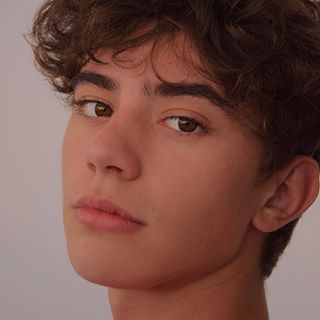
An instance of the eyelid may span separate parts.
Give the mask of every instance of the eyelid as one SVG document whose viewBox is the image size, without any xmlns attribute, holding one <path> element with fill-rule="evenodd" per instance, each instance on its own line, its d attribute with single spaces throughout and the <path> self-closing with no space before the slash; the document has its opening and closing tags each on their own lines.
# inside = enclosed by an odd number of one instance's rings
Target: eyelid
<svg viewBox="0 0 320 320">
<path fill-rule="evenodd" d="M 95 115 L 97 116 L 85 114 L 87 113 L 85 109 L 87 105 L 91 103 L 96 104 L 100 104 L 109 108 L 112 110 L 112 114 L 114 111 L 112 106 L 110 103 L 102 101 L 98 99 L 94 98 L 95 99 L 89 98 L 77 99 L 73 98 L 71 108 L 79 115 L 89 120 L 91 120 L 107 118 L 111 117 L 111 115 L 101 116 Z"/>
<path fill-rule="evenodd" d="M 109 105 L 109 104 L 103 101 L 97 99 L 87 98 L 83 98 L 79 99 L 74 99 L 72 100 L 72 104 L 78 106 L 82 106 L 87 103 L 100 103 L 104 104 Z"/>
<path fill-rule="evenodd" d="M 72 102 L 77 101 L 84 101 L 88 100 L 93 101 L 104 103 L 110 105 L 112 104 L 107 100 L 101 97 L 101 95 L 97 96 L 98 95 L 81 94 L 76 94 L 74 93 L 72 98 Z"/>
<path fill-rule="evenodd" d="M 186 110 L 179 114 L 170 109 L 170 116 L 161 119 L 160 122 L 163 123 L 169 120 L 178 119 L 181 121 L 182 119 L 191 121 L 195 123 L 197 127 L 196 128 L 200 127 L 202 131 L 198 132 L 194 131 L 190 132 L 185 132 L 173 129 L 172 127 L 168 126 L 170 133 L 177 135 L 182 138 L 185 137 L 198 137 L 205 134 L 209 132 L 209 127 L 204 121 L 197 119 L 198 117 L 191 116 L 187 114 Z M 102 118 L 111 117 L 109 116 L 91 116 L 86 114 L 84 110 L 86 104 L 91 103 L 100 103 L 109 107 L 113 110 L 109 103 L 105 103 L 105 102 L 98 99 L 87 98 L 77 99 L 74 98 L 72 102 L 74 108 L 79 115 L 91 120 Z"/>
<path fill-rule="evenodd" d="M 196 109 L 196 107 L 192 107 L 188 106 L 190 107 L 180 108 L 175 108 L 177 107 L 167 109 L 163 111 L 164 114 L 168 114 L 168 117 L 173 116 L 185 118 L 188 118 L 197 122 L 208 128 L 210 127 L 210 119 L 205 115 L 206 113 Z"/>
<path fill-rule="evenodd" d="M 186 119 L 194 122 L 197 126 L 201 128 L 201 131 L 199 132 L 194 132 L 196 131 L 190 132 L 185 132 L 177 130 L 174 129 L 169 127 L 171 133 L 175 135 L 177 135 L 182 138 L 184 137 L 187 138 L 196 138 L 203 135 L 207 134 L 209 131 L 208 127 L 201 121 L 189 116 L 183 115 L 171 115 L 173 116 L 169 116 L 163 119 L 161 122 L 166 122 L 166 120 L 175 119 Z"/>
<path fill-rule="evenodd" d="M 108 106 L 114 110 L 114 107 L 112 103 L 104 99 L 93 96 L 85 96 L 78 98 L 77 99 L 74 95 L 71 102 L 71 104 L 76 106 L 80 106 L 86 103 L 93 102 L 104 104 Z"/>
</svg>

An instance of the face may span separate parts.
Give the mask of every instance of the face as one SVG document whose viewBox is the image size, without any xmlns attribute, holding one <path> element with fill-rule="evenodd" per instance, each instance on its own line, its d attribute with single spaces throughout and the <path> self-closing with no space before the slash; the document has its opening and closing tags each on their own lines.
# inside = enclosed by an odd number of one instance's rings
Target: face
<svg viewBox="0 0 320 320">
<path fill-rule="evenodd" d="M 98 54 L 105 64 L 89 61 L 80 72 L 87 74 L 75 82 L 74 99 L 78 101 L 72 110 L 63 145 L 63 171 L 64 223 L 69 257 L 74 268 L 84 279 L 110 287 L 125 288 L 145 288 L 194 279 L 216 271 L 237 256 L 251 220 L 258 206 L 258 191 L 255 182 L 261 155 L 259 143 L 237 123 L 228 116 L 223 107 L 199 93 L 195 95 L 190 88 L 195 83 L 205 88 L 217 88 L 183 63 L 169 46 L 162 46 L 154 61 L 157 70 L 165 80 L 186 85 L 187 91 L 161 88 L 162 83 L 156 76 L 148 58 L 148 46 L 126 52 L 124 58 L 129 60 L 119 65 L 113 63 L 107 50 Z M 115 232 L 103 231 L 79 222 L 75 214 L 74 201 L 85 195 L 97 195 L 105 197 L 128 212 L 144 224 L 133 232 Z M 112 79 L 112 84 L 101 82 L 102 78 Z M 130 64 L 129 59 L 142 63 Z M 87 73 L 96 75 L 88 78 Z"/>
</svg>

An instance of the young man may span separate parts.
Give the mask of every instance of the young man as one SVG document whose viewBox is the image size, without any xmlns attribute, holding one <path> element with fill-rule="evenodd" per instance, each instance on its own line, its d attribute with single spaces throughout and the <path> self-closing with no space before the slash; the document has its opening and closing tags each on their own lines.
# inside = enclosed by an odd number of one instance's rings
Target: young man
<svg viewBox="0 0 320 320">
<path fill-rule="evenodd" d="M 320 140 L 320 40 L 319 9 L 316 3 L 305 0 L 257 0 L 253 1 L 219 0 L 174 0 L 170 1 L 112 0 L 51 0 L 44 3 L 36 17 L 33 30 L 33 48 L 38 65 L 58 92 L 65 93 L 72 112 L 63 145 L 64 224 L 70 260 L 77 273 L 88 281 L 107 286 L 114 320 L 173 319 L 268 320 L 264 283 L 290 239 L 295 224 L 316 198 L 319 188 Z"/>
</svg>

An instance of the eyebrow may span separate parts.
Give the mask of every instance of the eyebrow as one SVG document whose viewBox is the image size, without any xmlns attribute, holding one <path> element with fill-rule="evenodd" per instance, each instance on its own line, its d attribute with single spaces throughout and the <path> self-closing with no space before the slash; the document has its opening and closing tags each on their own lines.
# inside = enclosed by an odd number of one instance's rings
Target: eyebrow
<svg viewBox="0 0 320 320">
<path fill-rule="evenodd" d="M 203 98 L 207 100 L 215 106 L 222 107 L 220 108 L 225 109 L 231 105 L 228 102 L 216 92 L 216 90 L 209 85 L 195 82 L 196 83 L 165 83 L 163 82 L 154 86 L 148 81 L 145 81 L 143 85 L 143 91 L 146 96 L 160 96 L 165 97 L 188 96 L 198 97 Z M 118 83 L 108 76 L 93 72 L 80 72 L 71 80 L 71 84 L 74 91 L 77 85 L 89 83 L 108 91 L 116 91 L 120 89 L 120 87 Z"/>
</svg>

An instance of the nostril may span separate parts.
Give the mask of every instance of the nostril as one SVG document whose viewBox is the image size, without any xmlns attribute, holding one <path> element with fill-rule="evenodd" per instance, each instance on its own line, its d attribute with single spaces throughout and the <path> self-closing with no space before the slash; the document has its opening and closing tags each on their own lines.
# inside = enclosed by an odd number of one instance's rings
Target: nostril
<svg viewBox="0 0 320 320">
<path fill-rule="evenodd" d="M 109 169 L 119 171 L 121 172 L 122 170 L 116 166 L 107 166 L 106 169 Z"/>
<path fill-rule="evenodd" d="M 90 162 L 88 163 L 87 164 L 88 168 L 93 171 L 97 170 L 96 169 L 94 164 Z"/>
</svg>

